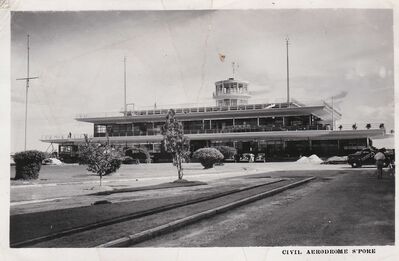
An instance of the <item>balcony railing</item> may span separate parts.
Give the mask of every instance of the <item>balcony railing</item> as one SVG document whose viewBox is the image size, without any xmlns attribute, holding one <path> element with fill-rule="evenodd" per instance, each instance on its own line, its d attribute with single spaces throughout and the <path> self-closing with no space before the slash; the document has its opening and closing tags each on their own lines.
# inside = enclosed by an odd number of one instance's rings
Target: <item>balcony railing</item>
<svg viewBox="0 0 399 261">
<path fill-rule="evenodd" d="M 321 126 L 311 126 L 307 125 L 297 126 L 257 126 L 239 125 L 234 126 L 230 126 L 223 128 L 201 129 L 203 128 L 191 129 L 185 129 L 183 134 L 207 134 L 228 133 L 261 132 L 284 131 L 299 131 L 312 130 L 331 131 L 331 127 L 327 125 Z M 114 133 L 111 132 L 107 134 L 109 137 L 142 136 L 150 136 L 161 135 L 160 129 L 150 129 L 146 131 L 130 131 Z M 372 130 L 381 129 L 379 123 L 371 123 L 369 129 L 367 124 L 356 124 L 357 128 L 353 130 L 353 124 L 342 124 L 337 124 L 334 131 L 361 130 Z M 67 135 L 43 135 L 40 140 L 55 140 L 60 139 L 64 140 L 83 139 L 85 134 L 74 134 L 70 135 L 66 134 Z M 98 137 L 106 137 L 106 133 L 95 133 L 95 135 L 88 135 L 89 138 Z M 341 125 L 342 127 L 340 130 L 339 126 Z"/>
<path fill-rule="evenodd" d="M 238 125 L 236 126 L 232 126 L 223 128 L 201 129 L 203 128 L 189 129 L 185 129 L 183 134 L 207 134 L 228 133 L 251 132 L 261 132 L 284 131 L 292 131 L 315 130 L 332 130 L 327 126 L 284 126 L 259 126 L 254 127 L 242 125 Z M 113 133 L 108 134 L 109 137 L 132 136 L 152 136 L 161 134 L 160 130 L 155 129 L 153 130 L 151 129 L 146 131 L 132 131 Z M 97 133 L 94 137 L 105 137 L 107 133 Z"/>
</svg>

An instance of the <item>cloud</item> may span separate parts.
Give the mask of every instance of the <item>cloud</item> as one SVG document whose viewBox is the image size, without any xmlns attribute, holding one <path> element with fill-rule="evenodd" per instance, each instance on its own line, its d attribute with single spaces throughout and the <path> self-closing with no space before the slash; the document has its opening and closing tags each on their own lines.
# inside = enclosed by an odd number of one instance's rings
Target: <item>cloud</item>
<svg viewBox="0 0 399 261">
<path fill-rule="evenodd" d="M 332 97 L 334 99 L 338 99 L 336 100 L 341 99 L 342 99 L 346 97 L 348 93 L 347 91 L 343 91 L 338 94 Z"/>
</svg>

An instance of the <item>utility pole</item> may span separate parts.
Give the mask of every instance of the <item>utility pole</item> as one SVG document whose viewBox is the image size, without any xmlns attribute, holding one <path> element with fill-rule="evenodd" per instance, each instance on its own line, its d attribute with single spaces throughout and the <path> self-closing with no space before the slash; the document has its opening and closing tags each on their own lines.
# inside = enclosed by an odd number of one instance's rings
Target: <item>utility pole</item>
<svg viewBox="0 0 399 261">
<path fill-rule="evenodd" d="M 124 56 L 124 116 L 127 116 L 127 109 L 126 94 L 126 56 Z"/>
<path fill-rule="evenodd" d="M 235 62 L 232 62 L 232 66 L 233 76 L 233 80 L 235 77 Z"/>
<path fill-rule="evenodd" d="M 287 36 L 286 41 L 286 51 L 287 65 L 286 63 L 287 67 L 287 102 L 289 108 L 290 106 L 290 98 L 289 81 L 289 47 L 288 49 L 289 43 L 289 39 Z"/>
<path fill-rule="evenodd" d="M 334 98 L 332 95 L 331 100 L 332 98 L 331 102 L 332 110 L 332 116 L 331 114 L 332 118 L 332 122 L 331 127 L 333 131 L 334 129 Z"/>
<path fill-rule="evenodd" d="M 30 77 L 29 70 L 29 49 L 30 51 L 29 43 L 29 39 L 30 37 L 28 33 L 27 38 L 27 74 L 26 78 L 19 78 L 15 80 L 25 80 L 26 82 L 26 93 L 25 112 L 25 133 L 24 146 L 24 150 L 26 150 L 27 140 L 27 126 L 28 108 L 28 97 L 29 81 L 32 79 L 36 79 L 39 77 Z"/>
</svg>

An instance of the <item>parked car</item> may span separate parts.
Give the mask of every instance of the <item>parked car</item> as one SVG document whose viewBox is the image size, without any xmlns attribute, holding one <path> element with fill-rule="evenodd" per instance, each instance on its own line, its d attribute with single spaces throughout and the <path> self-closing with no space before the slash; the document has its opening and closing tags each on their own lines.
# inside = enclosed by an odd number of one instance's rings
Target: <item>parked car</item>
<svg viewBox="0 0 399 261">
<path fill-rule="evenodd" d="M 364 149 L 356 152 L 356 153 L 348 155 L 348 164 L 352 166 L 354 168 L 360 167 L 363 165 L 375 165 L 375 161 L 374 156 L 379 151 L 373 148 L 366 148 Z M 394 164 L 395 158 L 395 154 L 394 150 L 386 150 L 385 154 L 386 158 L 384 163 L 384 167 L 388 167 L 390 164 Z"/>
<path fill-rule="evenodd" d="M 241 162 L 254 162 L 255 158 L 255 155 L 251 153 L 243 153 L 240 159 Z"/>
<path fill-rule="evenodd" d="M 266 161 L 266 157 L 265 153 L 258 153 L 255 159 L 255 162 L 264 162 Z"/>
</svg>

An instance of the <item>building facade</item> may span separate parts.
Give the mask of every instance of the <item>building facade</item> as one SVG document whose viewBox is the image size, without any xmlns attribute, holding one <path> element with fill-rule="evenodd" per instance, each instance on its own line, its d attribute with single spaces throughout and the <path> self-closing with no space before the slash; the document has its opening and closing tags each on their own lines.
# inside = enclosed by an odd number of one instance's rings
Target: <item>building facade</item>
<svg viewBox="0 0 399 261">
<path fill-rule="evenodd" d="M 190 148 L 191 152 L 200 148 L 224 145 L 236 148 L 239 154 L 252 153 L 257 158 L 263 158 L 270 161 L 295 159 L 303 155 L 316 154 L 321 157 L 337 155 L 345 155 L 369 146 L 371 137 L 383 134 L 384 130 L 379 128 L 338 130 L 333 129 L 335 121 L 341 118 L 341 114 L 330 105 L 323 101 L 313 104 L 303 104 L 295 100 L 281 103 L 249 103 L 250 93 L 248 89 L 248 83 L 231 78 L 215 83 L 215 91 L 213 95 L 216 105 L 200 107 L 175 107 L 176 118 L 183 123 L 185 133 L 190 141 Z M 150 152 L 153 162 L 160 162 L 170 160 L 170 155 L 163 150 L 161 128 L 165 121 L 168 109 L 158 109 L 154 108 L 149 110 L 133 110 L 109 116 L 98 116 L 81 115 L 76 120 L 93 124 L 93 141 L 104 142 L 108 139 L 112 145 L 121 147 L 126 149 L 134 147 L 144 148 Z M 59 144 L 59 156 L 66 161 L 74 161 L 77 156 L 79 144 L 85 142 L 83 137 L 54 137 L 42 139 L 45 142 Z"/>
</svg>

